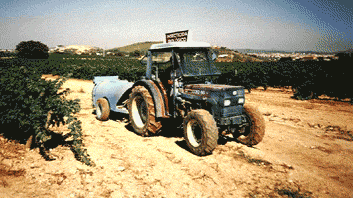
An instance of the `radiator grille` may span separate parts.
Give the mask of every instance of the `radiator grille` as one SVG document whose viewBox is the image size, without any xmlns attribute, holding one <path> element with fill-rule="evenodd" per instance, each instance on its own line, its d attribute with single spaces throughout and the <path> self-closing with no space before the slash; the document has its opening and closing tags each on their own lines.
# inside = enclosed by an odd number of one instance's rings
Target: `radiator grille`
<svg viewBox="0 0 353 198">
<path fill-rule="evenodd" d="M 223 107 L 221 111 L 221 117 L 228 117 L 237 115 L 241 115 L 242 113 L 242 105 L 237 105 L 235 106 Z"/>
</svg>

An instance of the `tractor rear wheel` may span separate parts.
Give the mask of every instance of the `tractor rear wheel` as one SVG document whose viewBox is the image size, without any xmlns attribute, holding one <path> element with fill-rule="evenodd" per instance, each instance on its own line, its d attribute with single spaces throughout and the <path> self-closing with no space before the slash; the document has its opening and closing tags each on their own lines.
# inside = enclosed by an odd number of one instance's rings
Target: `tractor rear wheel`
<svg viewBox="0 0 353 198">
<path fill-rule="evenodd" d="M 96 103 L 96 118 L 101 121 L 105 121 L 108 120 L 110 112 L 109 101 L 108 103 L 107 99 L 103 98 L 99 98 Z"/>
<path fill-rule="evenodd" d="M 128 104 L 129 114 L 129 118 L 131 122 L 132 127 L 134 128 L 135 132 L 143 136 L 149 136 L 157 133 L 161 130 L 162 125 L 160 121 L 156 121 L 155 112 L 155 106 L 152 97 L 149 92 L 145 87 L 141 86 L 135 86 L 130 94 Z"/>
<path fill-rule="evenodd" d="M 265 121 L 262 115 L 257 109 L 253 107 L 248 105 L 244 105 L 244 115 L 245 115 L 248 122 L 249 122 L 249 126 L 245 127 L 244 133 L 240 133 L 237 139 L 239 142 L 248 146 L 252 146 L 257 144 L 262 141 L 263 138 L 265 133 Z"/>
<path fill-rule="evenodd" d="M 184 135 L 187 145 L 194 154 L 201 156 L 211 154 L 217 145 L 218 139 L 218 129 L 215 121 L 212 115 L 208 111 L 201 109 L 193 110 L 188 113 L 183 123 Z"/>
</svg>

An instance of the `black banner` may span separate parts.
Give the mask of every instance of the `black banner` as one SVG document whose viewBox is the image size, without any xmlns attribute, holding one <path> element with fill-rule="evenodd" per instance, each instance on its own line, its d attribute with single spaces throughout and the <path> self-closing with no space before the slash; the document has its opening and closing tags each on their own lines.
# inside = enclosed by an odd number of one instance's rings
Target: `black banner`
<svg viewBox="0 0 353 198">
<path fill-rule="evenodd" d="M 188 30 L 184 30 L 186 31 L 181 31 L 170 33 L 166 33 L 166 43 L 175 42 L 187 42 L 188 32 Z"/>
</svg>

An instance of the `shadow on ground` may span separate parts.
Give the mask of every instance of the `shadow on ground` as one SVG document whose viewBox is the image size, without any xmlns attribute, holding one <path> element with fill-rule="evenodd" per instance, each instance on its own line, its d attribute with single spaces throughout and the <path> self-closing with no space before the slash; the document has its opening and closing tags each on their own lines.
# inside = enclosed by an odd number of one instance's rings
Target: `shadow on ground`
<svg viewBox="0 0 353 198">
<path fill-rule="evenodd" d="M 45 160 L 51 161 L 56 159 L 50 154 L 50 149 L 53 149 L 59 146 L 65 146 L 70 148 L 75 155 L 76 157 L 76 152 L 72 149 L 73 145 L 73 141 L 71 140 L 66 140 L 70 137 L 70 133 L 64 134 L 59 133 L 49 130 L 46 131 L 47 135 L 51 138 L 42 144 L 34 140 L 34 132 L 28 131 L 30 132 L 25 132 L 19 129 L 14 126 L 9 126 L 11 125 L 3 126 L 3 125 L 0 127 L 5 128 L 9 130 L 2 131 L 0 134 L 7 141 L 22 145 L 23 148 L 30 149 L 34 149 L 39 148 L 39 151 L 42 156 Z"/>
</svg>

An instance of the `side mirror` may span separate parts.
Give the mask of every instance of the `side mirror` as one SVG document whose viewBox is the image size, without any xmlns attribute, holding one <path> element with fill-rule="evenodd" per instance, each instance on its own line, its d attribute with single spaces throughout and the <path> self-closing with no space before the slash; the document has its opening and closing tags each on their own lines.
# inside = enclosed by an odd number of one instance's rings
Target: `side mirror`
<svg viewBox="0 0 353 198">
<path fill-rule="evenodd" d="M 218 58 L 217 54 L 213 52 L 212 55 L 212 60 L 216 60 Z"/>
</svg>

